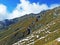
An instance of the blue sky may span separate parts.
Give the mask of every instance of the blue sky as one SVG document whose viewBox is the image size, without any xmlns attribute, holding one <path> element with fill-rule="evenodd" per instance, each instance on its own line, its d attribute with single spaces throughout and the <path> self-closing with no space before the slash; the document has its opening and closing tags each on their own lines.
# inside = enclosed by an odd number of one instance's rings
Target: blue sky
<svg viewBox="0 0 60 45">
<path fill-rule="evenodd" d="M 22 16 L 26 14 L 34 13 L 38 13 L 44 10 L 55 8 L 55 7 L 60 6 L 60 0 L 0 0 L 0 20 L 3 20 L 7 18 L 10 19 Z M 3 15 L 3 13 L 4 13 L 4 14 Z"/>
<path fill-rule="evenodd" d="M 7 6 L 9 11 L 11 11 L 16 7 L 19 2 L 20 4 L 20 0 L 0 0 L 0 4 L 3 4 Z"/>
<path fill-rule="evenodd" d="M 2 4 L 6 5 L 9 11 L 11 12 L 17 5 L 18 4 L 20 3 L 20 0 L 0 0 L 0 4 Z M 49 6 L 52 4 L 60 4 L 60 0 L 28 0 L 31 2 L 29 3 L 34 3 L 35 1 L 35 3 L 39 2 L 39 4 L 47 4 Z"/>
<path fill-rule="evenodd" d="M 48 6 L 52 4 L 57 4 L 55 3 L 60 4 L 60 0 L 31 0 L 29 1 L 33 3 L 34 1 L 35 3 L 38 2 L 41 4 L 45 3 L 45 4 L 49 5 Z"/>
</svg>

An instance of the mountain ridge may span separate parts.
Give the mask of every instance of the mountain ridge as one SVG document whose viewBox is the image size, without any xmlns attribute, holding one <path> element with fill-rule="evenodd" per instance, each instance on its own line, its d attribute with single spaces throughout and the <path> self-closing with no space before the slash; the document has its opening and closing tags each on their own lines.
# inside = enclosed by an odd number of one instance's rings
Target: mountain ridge
<svg viewBox="0 0 60 45">
<path fill-rule="evenodd" d="M 47 27 L 46 25 L 49 24 L 49 25 L 52 25 L 52 22 L 55 21 L 55 23 L 53 23 L 53 24 L 55 24 L 55 25 L 51 26 L 51 27 L 48 27 L 48 30 L 50 30 L 48 31 L 46 30 L 44 31 L 42 30 L 42 33 L 41 34 L 39 32 L 40 36 L 45 36 L 45 34 L 49 34 L 50 36 L 49 31 L 51 32 L 54 32 L 55 31 L 55 29 L 60 29 L 60 26 L 59 26 L 60 25 L 60 22 L 59 22 L 60 21 L 60 7 L 56 7 L 56 8 L 50 10 L 47 10 L 47 11 L 42 11 L 41 13 L 38 13 L 38 14 L 29 14 L 29 15 L 26 15 L 19 18 L 16 18 L 16 20 L 15 20 L 16 22 L 13 21 L 12 22 L 11 24 L 9 24 L 9 26 L 7 26 L 8 27 L 8 29 L 5 29 L 5 31 L 3 31 L 0 33 L 0 45 L 12 45 L 14 43 L 22 39 L 23 40 L 25 38 L 33 34 L 35 34 L 34 36 L 39 33 L 36 33 L 36 34 L 34 32 L 38 32 L 38 29 L 41 29 L 41 28 L 44 29 L 45 27 Z M 42 43 L 45 43 L 45 42 L 42 42 L 43 39 L 41 40 Z M 27 45 L 27 44 L 21 44 L 21 45 Z M 9 20 L 6 20 L 7 22 L 9 22 Z M 29 41 L 27 43 L 30 44 Z M 45 32 L 47 31 L 48 33 Z M 55 34 L 55 33 L 52 33 Z M 35 39 L 36 37 L 34 38 Z M 43 45 L 43 44 L 40 44 Z M 51 24 L 50 23 L 51 22 Z M 59 37 L 59 35 L 58 36 Z M 40 43 L 40 42 L 38 44 Z M 18 45 L 17 43 L 16 43 Z M 14 19 L 13 19 L 14 20 Z M 56 24 L 55 23 L 56 23 Z M 47 28 L 46 29 L 47 29 Z M 59 31 L 59 30 L 58 30 Z M 58 33 L 59 34 L 59 33 Z M 38 36 L 37 36 L 38 37 Z M 55 38 L 54 38 L 55 39 Z M 52 39 L 51 39 L 52 40 Z M 22 42 L 21 42 L 22 43 Z M 36 44 L 37 44 L 37 43 Z M 15 45 L 15 44 L 14 44 Z"/>
</svg>

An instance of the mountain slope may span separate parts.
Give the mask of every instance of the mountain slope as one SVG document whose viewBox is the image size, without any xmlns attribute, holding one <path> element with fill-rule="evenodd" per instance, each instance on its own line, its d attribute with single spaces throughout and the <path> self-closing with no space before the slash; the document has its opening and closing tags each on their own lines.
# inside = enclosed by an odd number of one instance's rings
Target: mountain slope
<svg viewBox="0 0 60 45">
<path fill-rule="evenodd" d="M 59 37 L 60 37 L 59 33 L 60 35 L 60 7 L 58 7 L 51 10 L 43 11 L 41 13 L 37 14 L 32 14 L 26 15 L 16 19 L 17 20 L 18 20 L 16 23 L 12 24 L 10 26 L 9 25 L 7 30 L 6 28 L 6 30 L 1 32 L 0 35 L 0 45 L 12 45 L 12 44 L 14 45 L 17 44 L 18 45 L 18 43 L 20 44 L 23 45 L 29 45 L 27 44 L 32 45 L 42 45 L 54 40 Z M 17 43 L 14 42 L 18 42 L 17 41 L 19 42 Z M 14 44 L 13 43 L 15 43 L 16 44 Z M 14 21 L 13 20 L 13 22 L 14 22 Z M 47 39 L 48 39 L 48 40 L 47 41 Z M 20 40 L 21 41 L 19 41 L 19 40 Z M 23 40 L 23 41 L 22 42 L 22 40 Z"/>
</svg>

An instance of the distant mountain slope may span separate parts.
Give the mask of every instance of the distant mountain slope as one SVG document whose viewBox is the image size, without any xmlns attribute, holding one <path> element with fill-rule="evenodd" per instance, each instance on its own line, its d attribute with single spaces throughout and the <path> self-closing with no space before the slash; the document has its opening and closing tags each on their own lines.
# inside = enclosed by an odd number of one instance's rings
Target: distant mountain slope
<svg viewBox="0 0 60 45">
<path fill-rule="evenodd" d="M 22 21 L 25 19 L 29 18 L 30 17 L 35 17 L 35 16 L 40 14 L 36 14 L 30 13 L 32 14 L 27 14 L 21 17 L 16 18 L 12 19 L 6 19 L 2 21 L 0 21 L 0 31 L 4 31 L 6 29 L 7 30 L 9 26 Z"/>
<path fill-rule="evenodd" d="M 3 31 L 0 33 L 0 45 L 12 45 L 14 43 L 20 40 L 24 40 L 23 42 L 21 42 L 21 43 L 19 42 L 21 45 L 28 45 L 28 44 L 31 45 L 32 44 L 32 45 L 39 45 L 40 44 L 41 45 L 45 44 L 45 43 L 50 42 L 49 40 L 45 42 L 45 39 L 44 36 L 46 36 L 46 35 L 50 35 L 46 37 L 46 41 L 48 37 L 53 36 L 53 37 L 51 37 L 51 41 L 57 38 L 60 37 L 59 33 L 60 34 L 60 7 L 56 7 L 56 8 L 50 10 L 43 11 L 41 13 L 38 13 L 38 14 L 29 14 L 18 18 L 20 18 L 12 19 L 12 20 L 5 20 L 6 22 L 5 24 L 6 24 L 6 26 L 7 26 L 6 28 L 8 29 L 4 29 L 5 31 Z M 53 32 L 57 30 L 58 33 L 56 33 L 56 35 L 54 35 L 55 34 L 55 32 Z M 39 40 L 39 38 L 43 38 L 43 39 Z M 27 40 L 24 40 L 25 38 L 27 38 Z M 33 42 L 35 42 L 36 41 L 36 43 L 33 44 Z M 5 28 L 2 25 L 1 27 Z M 37 42 L 36 40 L 38 40 Z M 23 42 L 25 42 L 24 44 Z M 16 43 L 18 45 L 18 43 Z M 32 41 L 29 41 L 32 40 Z M 39 32 L 41 32 L 39 33 Z M 54 34 L 52 35 L 52 34 Z M 34 35 L 32 36 L 32 35 Z M 38 36 L 38 35 L 40 35 Z M 30 38 L 32 38 L 30 39 Z M 1 24 L 2 24 L 2 23 Z M 8 27 L 8 28 L 7 27 Z M 51 33 L 50 32 L 51 32 Z M 56 36 L 57 35 L 57 36 Z M 55 37 L 56 36 L 56 37 Z M 28 38 L 27 37 L 28 37 Z M 29 39 L 28 38 L 29 38 Z M 15 44 L 14 45 L 15 45 Z"/>
</svg>

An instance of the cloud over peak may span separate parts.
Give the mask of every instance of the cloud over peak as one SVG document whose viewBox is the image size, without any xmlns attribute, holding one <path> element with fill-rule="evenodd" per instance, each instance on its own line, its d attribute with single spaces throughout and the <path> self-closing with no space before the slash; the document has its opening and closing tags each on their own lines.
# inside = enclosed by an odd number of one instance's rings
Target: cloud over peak
<svg viewBox="0 0 60 45">
<path fill-rule="evenodd" d="M 1 4 L 0 5 L 0 20 L 4 19 L 4 18 L 8 16 L 6 16 L 7 12 L 7 7 L 5 5 Z"/>
<path fill-rule="evenodd" d="M 25 14 L 35 13 L 36 14 L 44 10 L 53 9 L 54 8 L 60 6 L 60 4 L 53 4 L 49 8 L 48 5 L 45 4 L 42 4 L 40 5 L 39 2 L 38 3 L 30 3 L 29 0 L 20 0 L 21 3 L 20 4 L 17 4 L 16 8 L 12 11 L 12 13 L 8 13 L 8 11 L 7 11 L 7 7 L 4 5 L 4 6 L 2 6 L 0 5 L 0 8 L 2 8 L 3 7 L 4 9 L 2 9 L 2 11 L 0 11 L 0 13 L 2 13 L 3 14 L 3 12 L 5 11 L 6 14 L 8 14 L 8 15 L 4 15 L 4 16 L 7 16 L 8 19 L 16 18 L 16 17 L 19 17 L 25 15 Z M 1 14 L 0 17 L 1 18 L 1 16 L 3 17 Z M 3 10 L 5 10 L 3 11 Z M 3 19 L 3 18 L 2 19 Z"/>
</svg>

